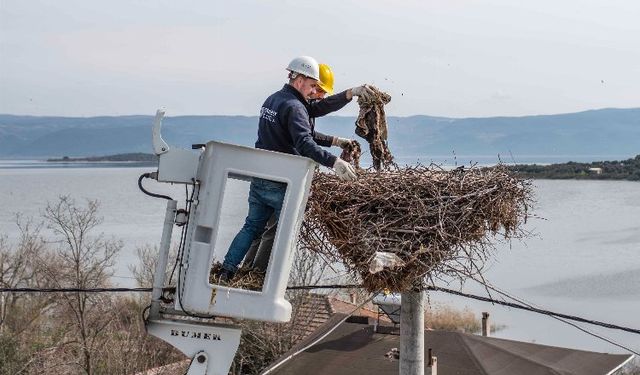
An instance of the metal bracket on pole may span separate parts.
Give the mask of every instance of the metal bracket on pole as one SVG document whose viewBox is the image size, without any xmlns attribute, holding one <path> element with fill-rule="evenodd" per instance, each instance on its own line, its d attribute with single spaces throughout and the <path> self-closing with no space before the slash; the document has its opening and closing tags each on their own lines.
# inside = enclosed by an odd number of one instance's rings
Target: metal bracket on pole
<svg viewBox="0 0 640 375">
<path fill-rule="evenodd" d="M 159 251 L 153 281 L 151 305 L 149 312 L 149 319 L 156 319 L 159 317 L 160 305 L 160 301 L 165 280 L 165 276 L 170 249 L 172 233 L 174 223 L 177 204 L 177 201 L 168 199 L 165 213 L 165 217 Z"/>
</svg>

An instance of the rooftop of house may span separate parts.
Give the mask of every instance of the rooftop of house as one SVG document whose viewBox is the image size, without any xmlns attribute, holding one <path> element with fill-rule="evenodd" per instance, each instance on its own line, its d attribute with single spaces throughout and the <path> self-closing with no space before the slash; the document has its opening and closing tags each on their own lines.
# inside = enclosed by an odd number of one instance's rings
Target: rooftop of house
<svg viewBox="0 0 640 375">
<path fill-rule="evenodd" d="M 557 375 L 611 375 L 634 357 L 629 355 L 599 353 L 468 334 L 456 332 L 434 331 L 426 330 L 425 335 L 425 359 L 429 348 L 433 348 L 433 355 L 438 358 L 438 375 L 510 375 L 514 374 Z M 281 365 L 276 367 L 271 374 L 285 375 L 305 373 L 305 375 L 326 374 L 340 375 L 377 374 L 392 374 L 400 372 L 398 360 L 391 354 L 400 347 L 400 336 L 387 329 L 376 331 L 375 327 L 358 319 L 353 319 L 339 325 L 337 329 L 317 343 Z M 320 337 L 344 318 L 344 314 L 336 314 L 312 335 L 303 340 L 280 358 L 286 358 Z"/>
</svg>

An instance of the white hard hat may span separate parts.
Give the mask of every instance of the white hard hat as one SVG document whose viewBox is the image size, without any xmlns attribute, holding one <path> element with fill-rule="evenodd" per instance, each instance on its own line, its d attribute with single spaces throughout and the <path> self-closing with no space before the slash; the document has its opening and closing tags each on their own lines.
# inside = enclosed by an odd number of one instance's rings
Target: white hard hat
<svg viewBox="0 0 640 375">
<path fill-rule="evenodd" d="M 313 58 L 308 56 L 301 56 L 293 59 L 289 64 L 286 69 L 291 72 L 295 72 L 316 80 L 319 80 L 319 65 L 317 61 Z"/>
</svg>

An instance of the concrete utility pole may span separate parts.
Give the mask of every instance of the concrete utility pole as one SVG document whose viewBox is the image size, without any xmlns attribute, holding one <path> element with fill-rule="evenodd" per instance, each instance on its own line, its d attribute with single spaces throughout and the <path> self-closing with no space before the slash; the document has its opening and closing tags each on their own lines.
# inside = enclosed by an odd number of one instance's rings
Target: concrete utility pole
<svg viewBox="0 0 640 375">
<path fill-rule="evenodd" d="M 400 375 L 424 375 L 424 292 L 420 291 L 402 292 L 401 303 L 400 342 Z"/>
</svg>

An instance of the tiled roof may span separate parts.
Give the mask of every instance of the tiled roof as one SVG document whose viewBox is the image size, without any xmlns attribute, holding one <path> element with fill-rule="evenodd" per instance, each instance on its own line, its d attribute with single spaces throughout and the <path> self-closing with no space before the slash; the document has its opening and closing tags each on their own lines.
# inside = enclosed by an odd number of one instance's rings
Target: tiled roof
<svg viewBox="0 0 640 375">
<path fill-rule="evenodd" d="M 307 336 L 327 321 L 333 313 L 328 296 L 319 294 L 309 293 L 302 296 L 303 301 L 292 313 L 292 320 L 295 334 L 301 339 Z"/>
<path fill-rule="evenodd" d="M 525 374 L 548 375 L 601 375 L 610 374 L 634 356 L 628 355 L 617 355 L 584 351 L 467 334 L 456 332 L 434 331 L 425 331 L 425 357 L 429 348 L 433 348 L 433 353 L 438 359 L 438 375 L 502 375 Z M 356 375 L 397 374 L 399 370 L 398 360 L 388 355 L 395 348 L 399 348 L 400 335 L 376 332 L 372 325 L 345 322 L 325 338 L 273 370 L 272 375 L 291 375 L 295 374 L 316 375 L 324 374 L 341 375 Z M 340 322 L 340 313 L 335 316 L 311 336 L 301 342 L 280 358 L 283 359 L 302 349 Z"/>
</svg>

